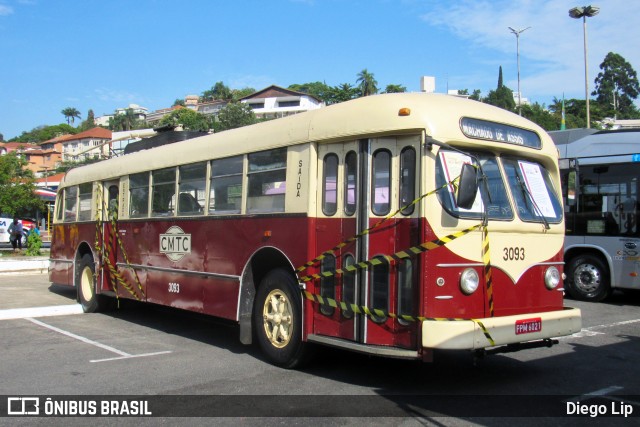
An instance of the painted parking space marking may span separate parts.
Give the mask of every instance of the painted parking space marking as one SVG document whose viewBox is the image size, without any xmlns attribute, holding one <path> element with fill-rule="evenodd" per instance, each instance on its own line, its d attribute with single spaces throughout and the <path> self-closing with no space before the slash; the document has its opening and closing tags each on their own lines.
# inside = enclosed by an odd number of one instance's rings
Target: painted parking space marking
<svg viewBox="0 0 640 427">
<path fill-rule="evenodd" d="M 586 328 L 582 328 L 580 331 L 568 336 L 558 337 L 555 339 L 564 340 L 574 338 L 579 338 L 592 336 L 601 335 L 605 334 L 605 332 L 599 332 L 599 330 L 604 329 L 631 324 L 638 323 L 640 322 L 640 319 L 634 319 L 630 320 L 622 321 L 609 324 L 598 325 Z"/>
<path fill-rule="evenodd" d="M 81 305 L 77 304 L 73 304 L 71 305 L 47 306 L 41 307 L 21 308 L 0 310 L 0 320 L 21 319 L 27 318 L 42 317 L 57 316 L 78 314 L 82 314 L 83 312 Z"/>
<path fill-rule="evenodd" d="M 111 358 L 105 359 L 91 360 L 92 363 L 106 361 L 119 360 L 133 358 L 146 357 L 171 353 L 171 351 L 165 351 L 141 354 L 131 354 L 107 345 L 70 332 L 45 323 L 41 321 L 31 318 L 25 318 L 25 319 L 35 324 L 80 341 L 103 349 L 119 355 L 120 357 Z"/>
</svg>

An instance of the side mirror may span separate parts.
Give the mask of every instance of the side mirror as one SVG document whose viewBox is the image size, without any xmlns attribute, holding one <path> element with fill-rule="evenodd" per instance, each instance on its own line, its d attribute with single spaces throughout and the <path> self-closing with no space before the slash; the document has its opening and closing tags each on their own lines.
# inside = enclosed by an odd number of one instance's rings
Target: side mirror
<svg viewBox="0 0 640 427">
<path fill-rule="evenodd" d="M 464 164 L 462 167 L 458 186 L 458 190 L 456 199 L 456 203 L 459 208 L 466 209 L 470 209 L 474 202 L 478 191 L 477 174 L 477 170 L 472 164 Z"/>
</svg>

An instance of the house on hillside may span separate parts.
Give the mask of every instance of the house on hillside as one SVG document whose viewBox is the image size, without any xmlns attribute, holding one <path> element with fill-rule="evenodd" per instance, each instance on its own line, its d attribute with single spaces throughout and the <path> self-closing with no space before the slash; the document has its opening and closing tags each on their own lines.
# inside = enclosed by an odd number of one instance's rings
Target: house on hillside
<svg viewBox="0 0 640 427">
<path fill-rule="evenodd" d="M 80 161 L 91 158 L 108 158 L 110 154 L 112 134 L 112 131 L 99 127 L 94 128 L 75 135 L 69 135 L 65 136 L 62 142 L 62 161 Z"/>
<path fill-rule="evenodd" d="M 240 101 L 249 105 L 258 119 L 271 119 L 284 117 L 295 114 L 324 107 L 325 103 L 313 96 L 305 93 L 283 88 L 275 85 L 273 85 L 240 99 Z"/>
</svg>

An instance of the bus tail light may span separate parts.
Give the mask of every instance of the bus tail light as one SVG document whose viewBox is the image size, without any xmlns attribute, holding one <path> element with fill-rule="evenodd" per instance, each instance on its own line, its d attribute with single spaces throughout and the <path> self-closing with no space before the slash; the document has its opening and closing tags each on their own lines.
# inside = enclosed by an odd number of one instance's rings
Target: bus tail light
<svg viewBox="0 0 640 427">
<path fill-rule="evenodd" d="M 460 279 L 460 288 L 464 294 L 469 295 L 476 291 L 478 287 L 479 283 L 479 276 L 475 269 L 471 268 L 466 268 L 462 273 Z"/>
<path fill-rule="evenodd" d="M 560 275 L 559 270 L 554 266 L 550 266 L 545 272 L 544 279 L 545 285 L 549 290 L 553 290 L 559 285 L 560 281 Z"/>
</svg>

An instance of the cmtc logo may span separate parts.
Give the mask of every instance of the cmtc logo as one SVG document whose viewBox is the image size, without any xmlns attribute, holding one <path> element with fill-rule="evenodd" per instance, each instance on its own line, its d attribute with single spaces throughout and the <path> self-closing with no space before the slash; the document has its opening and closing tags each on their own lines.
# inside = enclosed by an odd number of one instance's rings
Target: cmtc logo
<svg viewBox="0 0 640 427">
<path fill-rule="evenodd" d="M 186 234 L 179 226 L 172 226 L 167 230 L 165 234 L 160 234 L 160 239 L 159 244 L 160 248 L 160 252 L 165 254 L 167 258 L 174 262 L 180 261 L 185 255 L 191 253 L 191 234 Z"/>
</svg>

